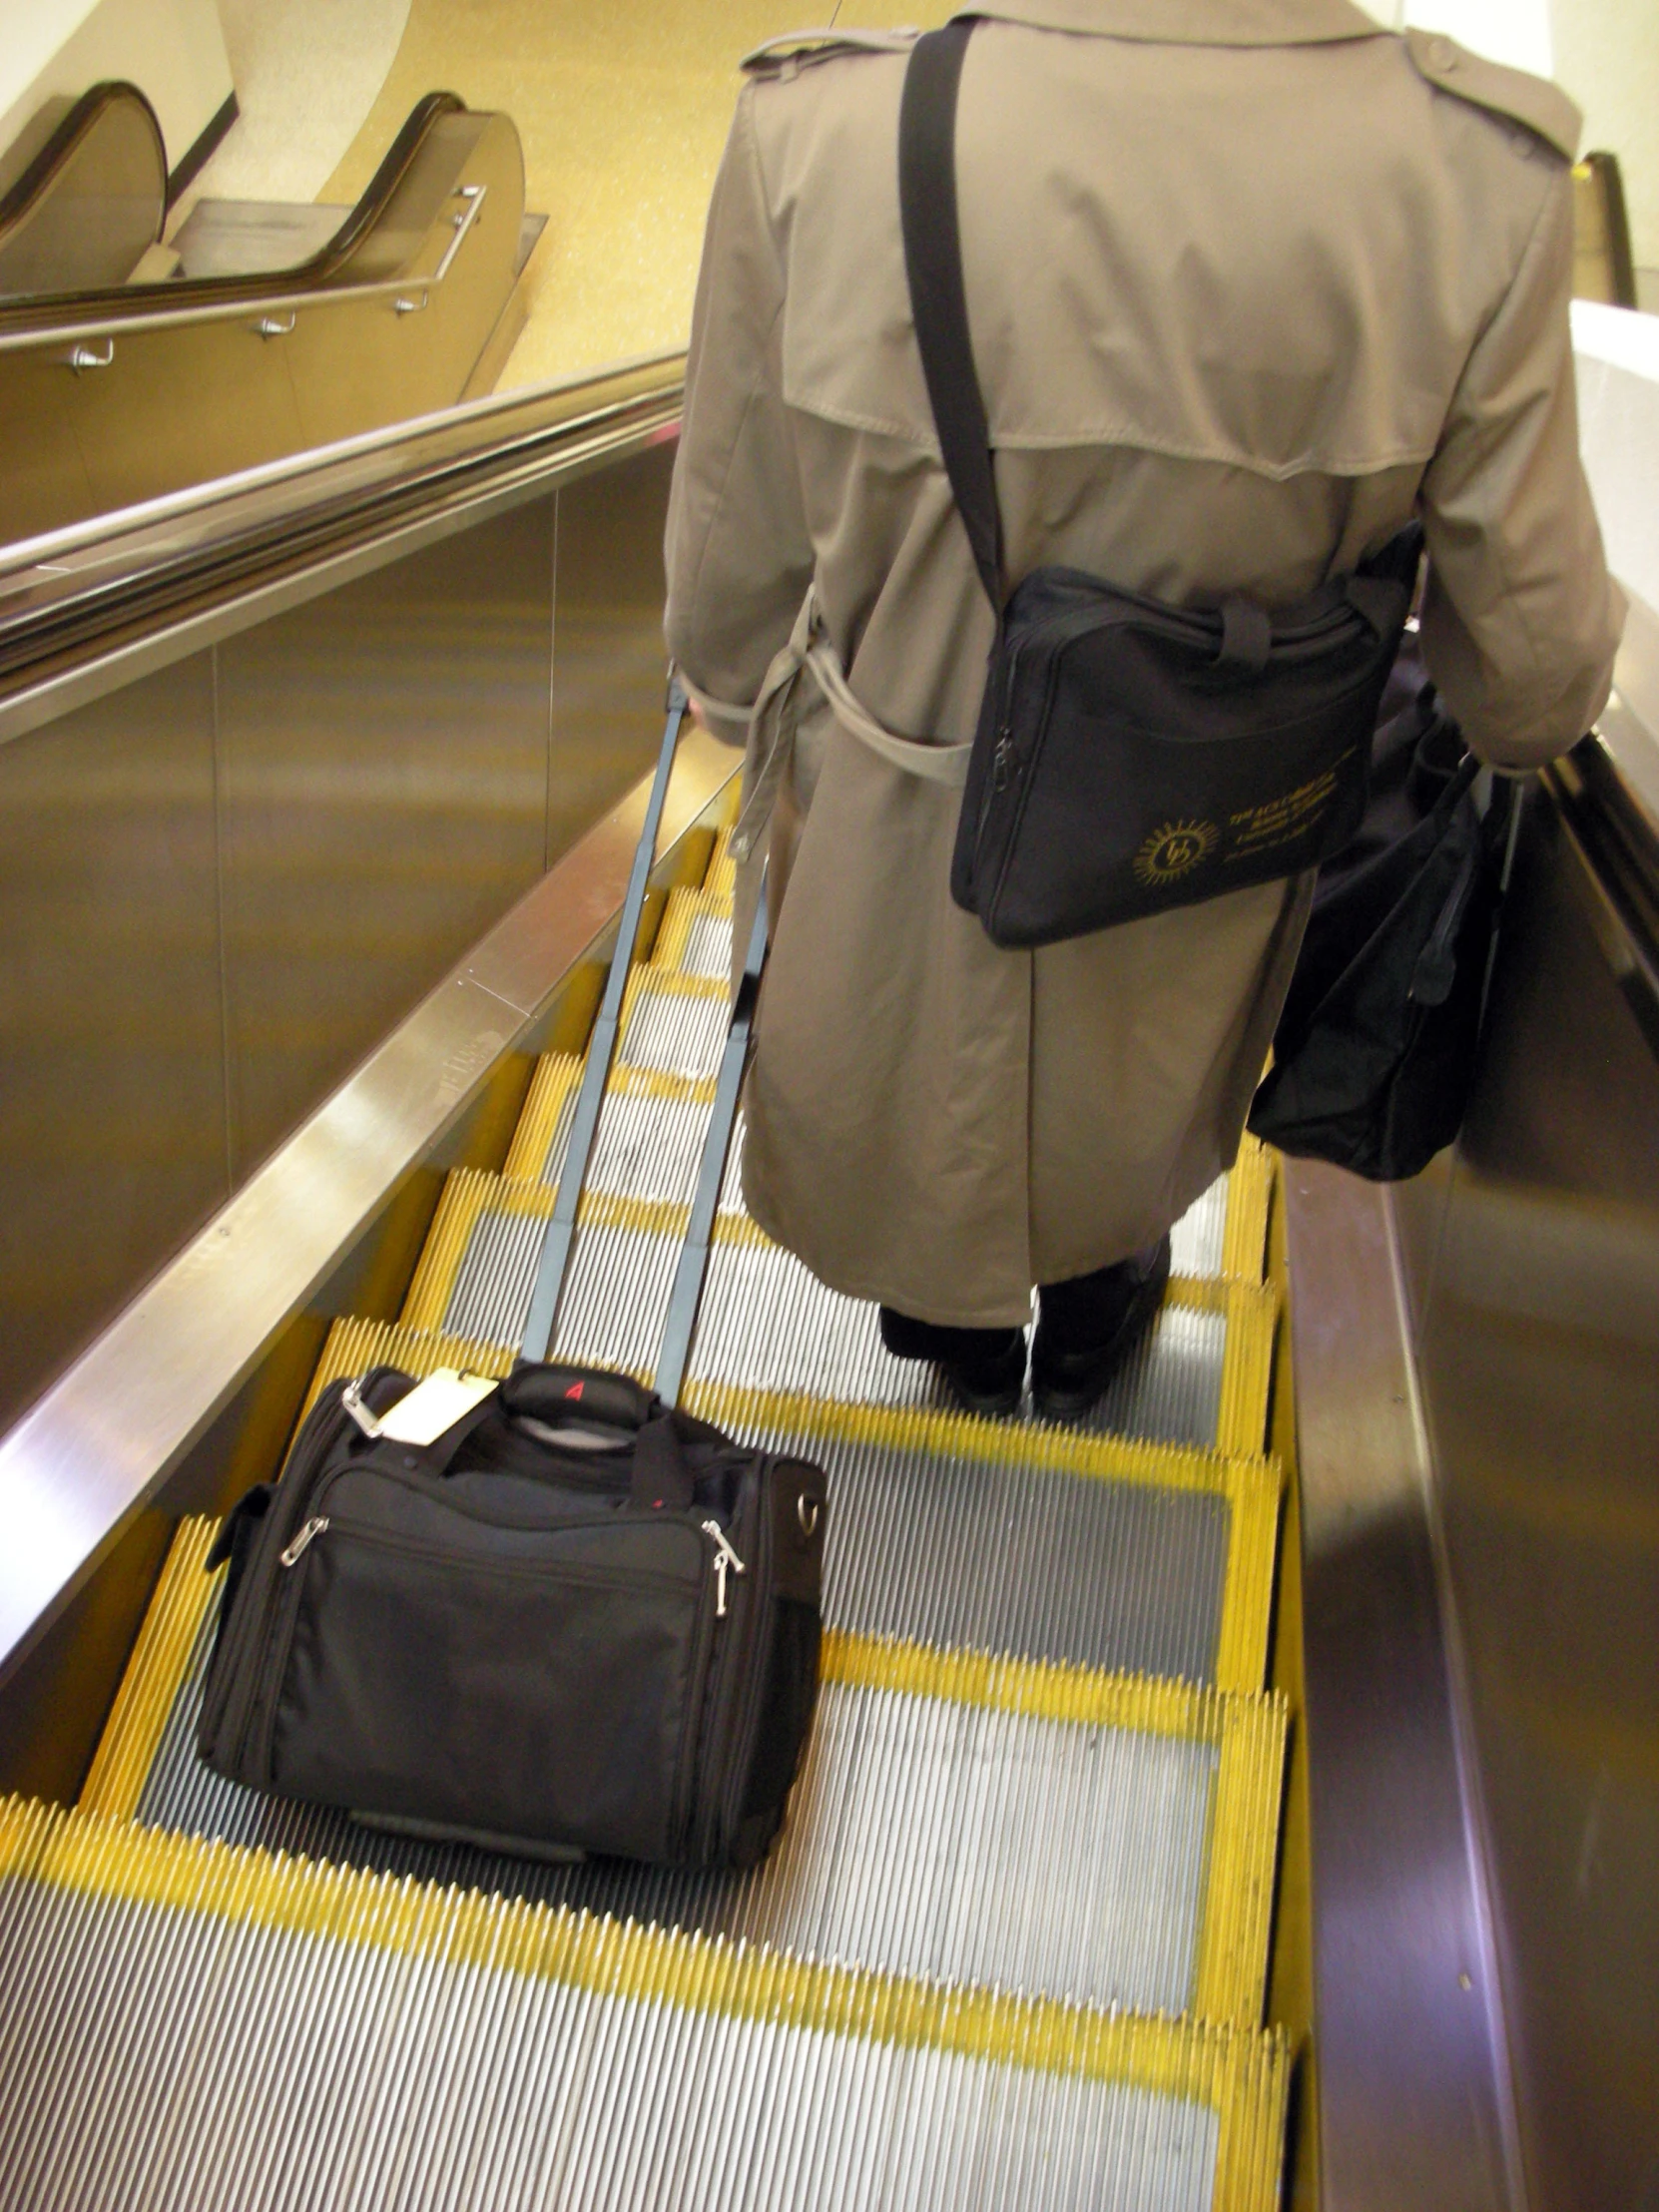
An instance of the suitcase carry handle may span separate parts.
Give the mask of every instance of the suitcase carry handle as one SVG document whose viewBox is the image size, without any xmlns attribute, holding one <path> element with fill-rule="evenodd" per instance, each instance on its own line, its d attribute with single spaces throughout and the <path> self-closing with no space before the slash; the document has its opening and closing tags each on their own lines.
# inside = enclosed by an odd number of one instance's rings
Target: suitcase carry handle
<svg viewBox="0 0 1659 2212">
<path fill-rule="evenodd" d="M 549 1427 L 578 1423 L 636 1433 L 661 1409 L 654 1393 L 627 1376 L 581 1366 L 556 1363 L 521 1367 L 504 1381 L 500 1393 L 502 1409 L 511 1415 L 531 1418 Z"/>
</svg>

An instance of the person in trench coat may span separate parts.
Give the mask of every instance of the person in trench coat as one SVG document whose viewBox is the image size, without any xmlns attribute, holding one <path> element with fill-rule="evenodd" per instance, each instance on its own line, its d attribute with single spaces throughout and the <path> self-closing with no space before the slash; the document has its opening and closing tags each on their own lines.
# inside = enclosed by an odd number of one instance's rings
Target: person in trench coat
<svg viewBox="0 0 1659 2212">
<path fill-rule="evenodd" d="M 770 855 L 773 939 L 747 1096 L 746 1199 L 757 1222 L 830 1287 L 885 1308 L 892 1350 L 937 1350 L 924 1324 L 1019 1348 L 1034 1286 L 1150 1279 L 1167 1229 L 1232 1160 L 1297 954 L 1312 878 L 1262 885 L 1034 951 L 996 949 L 947 888 L 959 792 L 898 767 L 872 740 L 962 741 L 973 735 L 992 623 L 941 463 L 909 310 L 897 202 L 897 127 L 910 33 L 786 41 L 751 58 L 708 219 L 666 543 L 668 650 L 708 727 L 748 747 L 740 852 L 739 946 Z M 1061 562 L 1177 603 L 1295 602 L 1420 516 L 1432 565 L 1420 632 L 1426 664 L 1476 754 L 1502 769 L 1529 769 L 1574 743 L 1604 704 L 1622 616 L 1579 461 L 1568 313 L 1575 109 L 1555 88 L 1418 32 L 1386 33 L 1349 0 L 999 0 L 980 8 L 960 87 L 956 155 L 968 315 L 993 441 L 1009 588 L 1036 565 Z M 818 667 L 800 672 L 812 586 Z"/>
</svg>

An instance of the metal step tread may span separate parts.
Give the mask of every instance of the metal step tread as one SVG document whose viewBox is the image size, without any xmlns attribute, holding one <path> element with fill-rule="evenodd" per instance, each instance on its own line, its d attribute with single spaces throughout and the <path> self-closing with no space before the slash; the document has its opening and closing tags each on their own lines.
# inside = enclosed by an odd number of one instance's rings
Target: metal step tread
<svg viewBox="0 0 1659 2212">
<path fill-rule="evenodd" d="M 0 2196 L 65 2212 L 166 2203 L 211 2212 L 252 2206 L 569 2208 L 794 2207 L 850 2212 L 889 2206 L 1115 2205 L 1139 2212 L 1267 2212 L 1276 2203 L 1290 2060 L 1282 2034 L 1111 2013 L 790 1957 L 742 1944 L 203 1841 L 13 1800 L 0 1807 L 0 1968 L 9 1991 L 0 2092 Z"/>
<path fill-rule="evenodd" d="M 1036 1425 L 993 1422 L 934 1408 L 889 1408 L 693 1381 L 687 1406 L 745 1440 L 819 1460 L 831 1478 L 832 1537 L 826 1550 L 825 1620 L 849 1632 L 1155 1676 L 1249 1693 L 1265 1683 L 1283 1477 L 1277 1460 Z M 513 1363 L 510 1348 L 401 1325 L 341 1322 L 329 1333 L 305 1406 L 328 1382 L 386 1363 L 418 1377 L 442 1365 L 503 1376 Z"/>
</svg>

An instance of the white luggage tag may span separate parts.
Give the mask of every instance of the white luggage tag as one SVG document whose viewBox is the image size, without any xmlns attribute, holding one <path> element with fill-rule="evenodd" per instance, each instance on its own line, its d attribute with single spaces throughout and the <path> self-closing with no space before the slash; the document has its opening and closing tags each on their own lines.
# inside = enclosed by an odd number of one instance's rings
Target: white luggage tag
<svg viewBox="0 0 1659 2212">
<path fill-rule="evenodd" d="M 382 1416 L 376 1416 L 361 1399 L 355 1380 L 342 1392 L 342 1406 L 366 1436 L 423 1447 L 433 1444 L 500 1385 L 493 1378 L 442 1367 L 423 1380 Z"/>
</svg>

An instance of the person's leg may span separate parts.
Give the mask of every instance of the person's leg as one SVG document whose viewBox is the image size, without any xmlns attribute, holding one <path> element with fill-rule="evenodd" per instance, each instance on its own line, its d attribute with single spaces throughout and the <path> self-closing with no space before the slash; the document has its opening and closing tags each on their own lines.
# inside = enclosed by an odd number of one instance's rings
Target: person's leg
<svg viewBox="0 0 1659 2212">
<path fill-rule="evenodd" d="M 937 1365 L 953 1397 L 969 1412 L 984 1415 L 1006 1415 L 1017 1409 L 1023 1389 L 1026 1364 L 1026 1335 L 1022 1329 L 957 1329 L 921 1322 L 882 1305 L 879 1311 L 880 1332 L 884 1348 L 895 1358 L 931 1361 Z"/>
<path fill-rule="evenodd" d="M 1078 1419 L 1094 1405 L 1151 1321 L 1161 1301 L 1169 1273 L 1170 1245 L 1168 1236 L 1132 1258 L 1072 1280 L 1040 1287 L 1038 1324 L 1032 1350 L 1032 1387 L 1035 1409 L 1043 1418 Z"/>
</svg>

